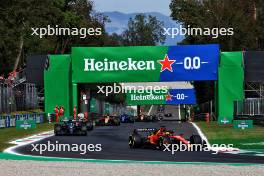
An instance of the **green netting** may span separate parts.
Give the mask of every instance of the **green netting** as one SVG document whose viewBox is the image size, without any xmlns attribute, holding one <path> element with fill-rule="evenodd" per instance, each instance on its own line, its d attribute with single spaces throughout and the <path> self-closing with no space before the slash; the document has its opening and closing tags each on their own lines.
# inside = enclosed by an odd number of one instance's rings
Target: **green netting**
<svg viewBox="0 0 264 176">
<path fill-rule="evenodd" d="M 244 97 L 243 85 L 244 77 L 244 71 L 242 65 L 242 52 L 233 52 L 231 53 L 222 53 L 221 56 L 221 63 L 218 72 L 218 80 L 218 113 L 218 121 L 221 122 L 224 118 L 225 122 L 227 120 L 229 121 L 226 123 L 231 123 L 233 119 L 234 104 L 233 106 L 233 104 L 235 100 L 242 100 Z"/>
<path fill-rule="evenodd" d="M 45 112 L 48 113 L 53 113 L 56 105 L 61 106 L 63 106 L 65 110 L 65 114 L 67 117 L 70 113 L 70 83 L 71 79 L 70 72 L 70 66 L 71 60 L 69 55 L 53 55 L 51 56 L 50 57 L 50 65 L 49 69 L 45 71 L 44 78 L 45 103 Z"/>
</svg>

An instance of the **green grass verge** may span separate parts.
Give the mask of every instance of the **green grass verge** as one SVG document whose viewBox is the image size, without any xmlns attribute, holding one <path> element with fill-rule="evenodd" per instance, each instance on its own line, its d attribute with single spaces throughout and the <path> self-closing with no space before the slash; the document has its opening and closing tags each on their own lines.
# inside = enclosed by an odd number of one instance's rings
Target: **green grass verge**
<svg viewBox="0 0 264 176">
<path fill-rule="evenodd" d="M 8 143 L 13 140 L 17 139 L 33 135 L 34 134 L 40 133 L 44 131 L 52 130 L 53 128 L 53 124 L 45 123 L 43 124 L 37 124 L 36 128 L 34 129 L 29 129 L 25 130 L 23 129 L 19 129 L 19 130 L 14 127 L 10 128 L 4 128 L 0 129 L 0 151 L 2 151 L 7 148 L 13 145 Z"/>
<path fill-rule="evenodd" d="M 208 124 L 205 122 L 195 122 L 201 129 L 202 131 L 206 136 L 210 143 L 211 144 L 234 144 L 234 147 L 242 149 L 251 149 L 264 150 L 264 127 L 255 125 L 252 129 L 243 129 L 245 130 L 239 129 L 234 129 L 232 125 L 218 125 L 217 122 L 211 122 Z M 248 143 L 259 143 L 253 145 Z"/>
<path fill-rule="evenodd" d="M 1 116 L 8 115 L 13 115 L 20 114 L 21 115 L 26 114 L 39 113 L 43 113 L 43 110 L 39 109 L 31 109 L 33 110 L 21 111 L 17 111 L 9 113 L 0 113 Z"/>
</svg>

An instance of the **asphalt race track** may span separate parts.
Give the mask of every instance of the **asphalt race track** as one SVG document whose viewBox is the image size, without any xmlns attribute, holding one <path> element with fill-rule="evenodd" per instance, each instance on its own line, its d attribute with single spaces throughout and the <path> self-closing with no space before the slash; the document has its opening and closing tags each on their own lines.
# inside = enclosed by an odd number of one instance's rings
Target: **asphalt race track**
<svg viewBox="0 0 264 176">
<path fill-rule="evenodd" d="M 43 144 L 49 142 L 54 143 L 57 141 L 61 144 L 102 144 L 102 151 L 98 152 L 88 152 L 84 155 L 80 154 L 80 152 L 44 152 L 43 155 L 40 155 L 39 152 L 31 151 L 33 147 L 30 145 L 22 146 L 16 149 L 16 153 L 17 152 L 21 154 L 44 156 L 60 157 L 75 158 L 96 159 L 119 160 L 127 160 L 150 161 L 166 161 L 189 162 L 209 162 L 232 163 L 264 163 L 264 158 L 259 156 L 251 156 L 228 154 L 212 154 L 212 152 L 176 152 L 176 154 L 172 155 L 171 152 L 164 152 L 159 150 L 145 149 L 130 149 L 128 145 L 128 137 L 131 132 L 134 128 L 157 128 L 164 125 L 168 129 L 175 130 L 176 134 L 183 133 L 187 139 L 193 134 L 197 134 L 195 128 L 189 123 L 182 123 L 171 121 L 164 121 L 162 122 L 137 122 L 133 124 L 121 124 L 121 126 L 113 126 L 97 127 L 92 131 L 89 132 L 87 136 L 52 136 L 36 143 Z"/>
</svg>

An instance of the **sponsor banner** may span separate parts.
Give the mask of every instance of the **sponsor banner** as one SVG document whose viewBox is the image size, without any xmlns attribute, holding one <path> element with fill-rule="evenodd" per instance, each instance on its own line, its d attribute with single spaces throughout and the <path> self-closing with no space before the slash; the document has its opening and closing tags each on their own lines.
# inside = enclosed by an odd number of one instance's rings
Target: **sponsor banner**
<svg viewBox="0 0 264 176">
<path fill-rule="evenodd" d="M 146 92 L 144 93 L 130 93 L 126 94 L 126 103 L 129 105 L 135 105 L 158 104 L 165 104 L 166 102 L 166 94 L 158 93 L 153 92 L 153 93 Z"/>
<path fill-rule="evenodd" d="M 148 92 L 138 93 L 140 92 L 134 93 L 128 93 L 126 96 L 126 100 L 127 104 L 132 105 L 136 105 L 155 104 L 160 104 L 158 105 L 165 104 L 173 105 L 186 104 L 196 104 L 196 97 L 194 89 L 169 89 L 171 90 L 167 90 L 166 93 L 161 92 L 155 93 L 154 91 L 152 92 Z"/>
<path fill-rule="evenodd" d="M 28 120 L 29 118 L 29 114 L 24 114 L 21 120 Z"/>
<path fill-rule="evenodd" d="M 0 119 L 0 128 L 6 128 L 13 127 L 17 126 L 17 122 L 20 121 L 25 121 L 30 120 L 35 122 L 36 123 L 43 123 L 44 121 L 44 114 L 26 114 L 22 115 L 16 114 L 18 115 L 13 115 L 1 116 Z"/>
<path fill-rule="evenodd" d="M 30 119 L 34 119 L 32 120 L 37 121 L 37 114 L 34 113 L 33 115 L 32 113 Z"/>
<path fill-rule="evenodd" d="M 237 129 L 248 129 L 253 128 L 253 120 L 234 120 L 233 123 L 234 128 Z"/>
<path fill-rule="evenodd" d="M 17 115 L 19 114 L 15 115 L 15 119 L 18 120 L 22 119 L 21 118 L 21 115 Z"/>
<path fill-rule="evenodd" d="M 180 46 L 147 46 L 125 47 L 92 47 L 88 48 L 80 47 L 72 47 L 72 74 L 73 82 L 78 83 L 92 83 L 96 82 L 100 83 L 109 82 L 157 82 L 180 81 L 211 80 L 217 80 L 217 74 L 219 59 L 219 45 L 184 45 Z"/>
<path fill-rule="evenodd" d="M 16 123 L 16 128 L 19 129 L 27 129 L 36 128 L 36 122 L 33 120 L 18 120 Z"/>
<path fill-rule="evenodd" d="M 166 95 L 166 104 L 196 104 L 196 97 L 195 90 L 193 89 L 171 89 L 170 91 L 169 89 L 169 94 Z"/>
<path fill-rule="evenodd" d="M 228 125 L 232 124 L 232 121 L 233 117 L 219 117 L 218 120 L 218 124 L 224 125 Z"/>
<path fill-rule="evenodd" d="M 40 123 L 44 123 L 45 114 L 43 113 L 41 113 L 40 116 Z"/>
<path fill-rule="evenodd" d="M 106 102 L 104 104 L 104 114 L 109 114 L 110 112 L 110 104 Z"/>
<path fill-rule="evenodd" d="M 8 128 L 10 127 L 10 116 L 5 116 L 5 127 Z"/>
<path fill-rule="evenodd" d="M 95 112 L 93 113 L 97 112 L 96 109 L 96 100 L 93 98 L 91 98 L 90 101 L 90 112 Z"/>
<path fill-rule="evenodd" d="M 10 117 L 10 127 L 15 127 L 16 125 L 16 119 L 12 117 L 11 119 Z"/>
<path fill-rule="evenodd" d="M 34 114 L 34 116 L 36 123 L 41 123 L 41 119 L 40 114 Z"/>
<path fill-rule="evenodd" d="M 169 47 L 168 52 L 168 59 L 172 61 L 171 70 L 163 65 L 162 70 L 164 66 L 165 71 L 161 71 L 160 78 L 160 82 L 173 81 L 184 81 L 207 80 L 217 80 L 217 73 L 220 54 L 219 47 L 218 45 L 181 45 L 177 46 L 173 46 Z"/>
<path fill-rule="evenodd" d="M 45 119 L 45 114 L 41 114 L 40 117 L 40 123 L 44 123 Z"/>
<path fill-rule="evenodd" d="M 5 119 L 1 118 L 0 121 L 0 128 L 5 128 Z"/>
</svg>

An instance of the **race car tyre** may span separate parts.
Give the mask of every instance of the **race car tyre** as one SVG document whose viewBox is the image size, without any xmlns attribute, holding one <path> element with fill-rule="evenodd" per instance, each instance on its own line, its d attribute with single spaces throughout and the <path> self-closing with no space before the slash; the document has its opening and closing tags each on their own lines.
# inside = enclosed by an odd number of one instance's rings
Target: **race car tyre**
<svg viewBox="0 0 264 176">
<path fill-rule="evenodd" d="M 198 135 L 192 135 L 190 138 L 190 143 L 193 144 L 199 144 L 203 145 L 203 141 L 201 137 Z"/>
<path fill-rule="evenodd" d="M 84 125 L 81 127 L 81 131 L 84 131 L 82 132 L 87 131 L 87 127 L 88 126 Z"/>
<path fill-rule="evenodd" d="M 89 125 L 88 127 L 87 125 L 87 131 L 92 131 L 93 129 L 93 125 Z"/>
<path fill-rule="evenodd" d="M 120 126 L 120 120 L 116 119 L 113 120 L 114 125 L 119 126 Z"/>
<path fill-rule="evenodd" d="M 86 123 L 87 131 L 92 131 L 93 129 L 93 123 L 91 122 L 92 123 L 88 122 Z"/>
<path fill-rule="evenodd" d="M 86 136 L 87 135 L 87 131 L 79 131 L 73 135 L 80 136 Z"/>
<path fill-rule="evenodd" d="M 54 131 L 55 136 L 60 136 L 61 134 L 60 133 L 56 131 L 55 133 Z"/>
<path fill-rule="evenodd" d="M 82 136 L 87 136 L 87 131 L 83 131 L 82 134 Z"/>
<path fill-rule="evenodd" d="M 79 133 L 79 135 L 84 136 L 88 135 L 87 134 L 87 129 L 86 125 L 83 125 L 80 130 Z"/>
<path fill-rule="evenodd" d="M 61 128 L 60 124 L 55 124 L 54 127 L 54 132 L 55 136 L 59 136 L 61 133 Z"/>
<path fill-rule="evenodd" d="M 159 116 L 158 115 L 157 121 L 162 121 L 163 119 L 163 117 Z"/>
<path fill-rule="evenodd" d="M 142 137 L 138 134 L 134 134 L 130 136 L 129 139 L 129 144 L 130 148 L 138 148 L 142 146 Z"/>
</svg>

